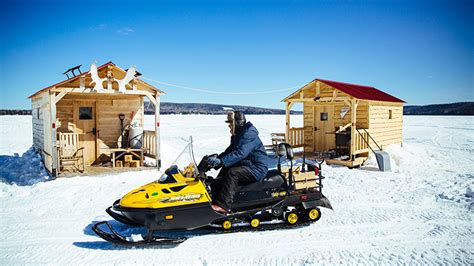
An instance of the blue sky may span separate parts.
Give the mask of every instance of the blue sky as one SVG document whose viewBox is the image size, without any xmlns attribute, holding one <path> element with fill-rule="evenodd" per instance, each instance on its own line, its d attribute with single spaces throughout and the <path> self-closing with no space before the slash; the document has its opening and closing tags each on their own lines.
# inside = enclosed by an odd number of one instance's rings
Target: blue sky
<svg viewBox="0 0 474 266">
<path fill-rule="evenodd" d="M 474 1 L 168 1 L 76 1 L 4 1 L 0 3 L 1 16 L 0 77 L 1 109 L 31 108 L 28 96 L 41 89 L 64 79 L 61 73 L 72 66 L 83 64 L 82 70 L 87 71 L 91 63 L 101 64 L 112 61 L 125 69 L 135 64 L 144 77 L 179 85 L 226 93 L 279 90 L 303 84 L 317 78 L 374 86 L 406 101 L 407 105 L 474 101 Z M 202 93 L 151 83 L 167 93 L 161 100 L 169 102 L 193 102 L 246 105 L 277 108 L 284 108 L 280 100 L 290 94 L 292 90 L 256 95 L 234 95 Z"/>
</svg>

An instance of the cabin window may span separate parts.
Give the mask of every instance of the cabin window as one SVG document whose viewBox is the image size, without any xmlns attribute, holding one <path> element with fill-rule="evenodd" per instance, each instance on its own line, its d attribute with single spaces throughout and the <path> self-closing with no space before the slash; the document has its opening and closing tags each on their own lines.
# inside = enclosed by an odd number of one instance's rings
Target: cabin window
<svg viewBox="0 0 474 266">
<path fill-rule="evenodd" d="M 92 107 L 80 107 L 79 110 L 79 119 L 82 120 L 92 120 Z"/>
<path fill-rule="evenodd" d="M 389 110 L 389 119 L 392 119 L 392 110 Z"/>
<path fill-rule="evenodd" d="M 320 115 L 320 121 L 327 121 L 328 119 L 328 113 L 326 112 L 321 112 Z"/>
<path fill-rule="evenodd" d="M 36 107 L 37 119 L 40 119 L 40 110 L 41 109 L 37 108 Z"/>
</svg>

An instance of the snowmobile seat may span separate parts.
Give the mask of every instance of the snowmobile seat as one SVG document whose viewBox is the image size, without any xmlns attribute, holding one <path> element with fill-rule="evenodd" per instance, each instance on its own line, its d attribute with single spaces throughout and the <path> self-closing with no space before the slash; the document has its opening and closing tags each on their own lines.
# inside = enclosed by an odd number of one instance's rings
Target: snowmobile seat
<svg viewBox="0 0 474 266">
<path fill-rule="evenodd" d="M 285 183 L 284 179 L 283 178 L 278 170 L 269 170 L 266 176 L 263 180 L 259 182 L 255 182 L 241 186 L 238 187 L 236 191 L 238 192 L 255 191 L 259 191 L 273 188 L 278 187 L 282 187 Z"/>
</svg>

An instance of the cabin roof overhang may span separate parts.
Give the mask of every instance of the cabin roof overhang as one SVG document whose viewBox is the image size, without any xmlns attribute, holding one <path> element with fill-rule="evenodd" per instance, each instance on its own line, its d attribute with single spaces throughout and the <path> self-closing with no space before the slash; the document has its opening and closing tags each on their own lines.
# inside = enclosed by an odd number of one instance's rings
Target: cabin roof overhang
<svg viewBox="0 0 474 266">
<path fill-rule="evenodd" d="M 371 101 L 388 102 L 399 103 L 406 103 L 402 100 L 382 91 L 372 87 L 362 85 L 352 84 L 334 81 L 321 79 L 314 79 L 287 97 L 282 100 L 282 102 L 299 102 L 325 100 L 333 102 L 336 101 L 341 101 L 348 100 L 344 98 L 332 97 L 328 99 L 318 99 L 314 97 L 308 98 L 300 97 L 302 96 L 301 92 L 314 88 L 321 84 L 321 83 L 339 91 L 343 92 L 348 95 L 354 99 L 364 100 Z"/>
<path fill-rule="evenodd" d="M 30 99 L 31 99 L 45 92 L 52 90 L 59 91 L 57 92 L 72 90 L 69 92 L 80 93 L 91 93 L 91 87 L 87 83 L 85 87 L 86 89 L 80 90 L 77 88 L 75 89 L 70 86 L 71 83 L 76 82 L 82 77 L 86 77 L 90 78 L 91 74 L 89 69 L 89 71 L 70 78 L 47 87 L 40 90 L 28 97 Z M 126 71 L 116 65 L 111 61 L 110 61 L 96 68 L 99 73 L 104 71 L 108 68 L 115 70 L 119 72 L 124 75 L 126 74 Z M 160 95 L 165 93 L 162 91 L 142 80 L 137 77 L 136 80 L 138 86 L 152 91 L 155 93 Z M 126 94 L 137 94 L 142 95 L 138 92 L 127 91 Z M 97 92 L 96 95 L 103 94 L 109 94 L 112 92 Z"/>
</svg>

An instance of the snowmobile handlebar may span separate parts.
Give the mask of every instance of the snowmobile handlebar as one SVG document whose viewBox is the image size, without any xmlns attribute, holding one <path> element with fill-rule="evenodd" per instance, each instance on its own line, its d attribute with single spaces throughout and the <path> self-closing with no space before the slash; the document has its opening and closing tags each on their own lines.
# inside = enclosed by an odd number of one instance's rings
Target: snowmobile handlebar
<svg viewBox="0 0 474 266">
<path fill-rule="evenodd" d="M 209 171 L 213 168 L 209 162 L 209 158 L 213 158 L 218 156 L 218 154 L 212 154 L 210 155 L 205 155 L 201 160 L 201 161 L 198 166 L 199 175 L 205 174 L 205 173 Z"/>
</svg>

